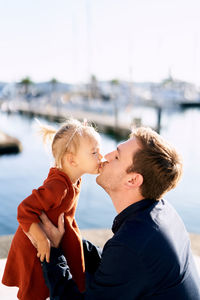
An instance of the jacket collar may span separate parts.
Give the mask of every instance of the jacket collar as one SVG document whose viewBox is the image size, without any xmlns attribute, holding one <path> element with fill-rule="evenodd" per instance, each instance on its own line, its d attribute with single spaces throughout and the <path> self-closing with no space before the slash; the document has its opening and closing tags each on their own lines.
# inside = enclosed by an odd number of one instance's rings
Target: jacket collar
<svg viewBox="0 0 200 300">
<path fill-rule="evenodd" d="M 135 203 L 134 203 L 126 208 L 116 216 L 113 222 L 112 229 L 113 233 L 116 233 L 119 229 L 123 222 L 130 216 L 136 215 L 139 212 L 144 210 L 149 207 L 153 204 L 158 202 L 157 200 L 153 199 L 144 199 Z"/>
</svg>

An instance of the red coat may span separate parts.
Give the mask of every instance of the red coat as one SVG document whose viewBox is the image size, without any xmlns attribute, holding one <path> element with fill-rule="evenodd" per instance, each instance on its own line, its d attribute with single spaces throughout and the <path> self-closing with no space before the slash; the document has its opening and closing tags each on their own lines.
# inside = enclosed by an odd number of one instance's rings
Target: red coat
<svg viewBox="0 0 200 300">
<path fill-rule="evenodd" d="M 47 298 L 49 293 L 44 281 L 40 261 L 36 256 L 37 252 L 36 250 L 22 230 L 22 228 L 25 232 L 29 231 L 30 225 L 34 222 L 40 222 L 39 215 L 44 211 L 53 224 L 57 226 L 58 218 L 61 212 L 64 212 L 65 230 L 61 245 L 68 262 L 72 274 L 78 286 L 80 291 L 84 291 L 85 287 L 85 278 L 84 273 L 85 269 L 82 242 L 80 233 L 74 217 L 78 199 L 80 183 L 78 187 L 74 187 L 66 174 L 56 168 L 51 168 L 47 177 L 42 186 L 37 189 L 33 190 L 31 195 L 24 200 L 18 207 L 18 220 L 20 225 L 15 233 L 8 256 L 6 265 L 3 276 L 2 283 L 9 286 L 19 286 L 18 298 L 25 300 L 43 300 Z"/>
</svg>

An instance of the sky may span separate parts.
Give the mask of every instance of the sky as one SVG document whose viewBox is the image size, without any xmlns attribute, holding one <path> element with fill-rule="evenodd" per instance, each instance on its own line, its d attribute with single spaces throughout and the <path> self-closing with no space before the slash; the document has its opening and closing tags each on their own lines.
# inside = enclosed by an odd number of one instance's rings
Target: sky
<svg viewBox="0 0 200 300">
<path fill-rule="evenodd" d="M 99 80 L 110 80 L 115 78 L 140 82 L 145 81 L 159 82 L 171 74 L 174 78 L 194 83 L 200 86 L 200 0 L 194 0 L 0 0 L 0 81 L 18 81 L 27 76 L 36 82 L 45 81 L 55 78 L 60 81 L 72 83 L 80 83 L 88 80 L 93 73 Z"/>
</svg>

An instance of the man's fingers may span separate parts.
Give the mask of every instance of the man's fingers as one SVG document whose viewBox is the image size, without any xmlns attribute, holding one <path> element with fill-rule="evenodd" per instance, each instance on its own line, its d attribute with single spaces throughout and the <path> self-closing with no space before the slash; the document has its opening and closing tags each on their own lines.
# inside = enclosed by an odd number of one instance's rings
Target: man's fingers
<svg viewBox="0 0 200 300">
<path fill-rule="evenodd" d="M 45 213 L 42 213 L 40 217 L 41 221 L 42 221 L 40 224 L 41 229 L 42 229 L 50 241 L 53 247 L 58 247 L 65 231 L 64 224 L 64 213 L 61 214 L 58 219 L 58 227 L 54 226 L 53 224 L 48 218 Z"/>
<path fill-rule="evenodd" d="M 41 213 L 40 218 L 43 224 L 47 224 L 49 221 L 49 220 L 45 213 L 43 211 L 42 214 Z"/>
<path fill-rule="evenodd" d="M 50 258 L 50 253 L 49 251 L 46 255 L 46 262 L 48 262 L 49 264 Z"/>
<path fill-rule="evenodd" d="M 61 234 L 63 234 L 65 232 L 64 223 L 64 213 L 61 213 L 58 219 L 58 229 Z"/>
</svg>

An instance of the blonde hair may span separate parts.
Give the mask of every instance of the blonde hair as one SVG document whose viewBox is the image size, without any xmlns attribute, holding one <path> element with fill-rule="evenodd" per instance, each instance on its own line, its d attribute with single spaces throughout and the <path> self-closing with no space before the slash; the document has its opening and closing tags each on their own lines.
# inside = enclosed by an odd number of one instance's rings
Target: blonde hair
<svg viewBox="0 0 200 300">
<path fill-rule="evenodd" d="M 64 154 L 68 152 L 69 153 L 76 153 L 77 150 L 80 144 L 80 137 L 89 138 L 90 140 L 94 139 L 99 141 L 100 137 L 95 128 L 86 121 L 81 122 L 75 119 L 71 118 L 71 119 L 65 121 L 62 125 L 58 130 L 50 126 L 40 124 L 40 131 L 39 131 L 43 138 L 43 142 L 51 141 L 51 148 L 53 156 L 55 160 L 55 167 L 62 168 L 62 159 Z"/>
</svg>

